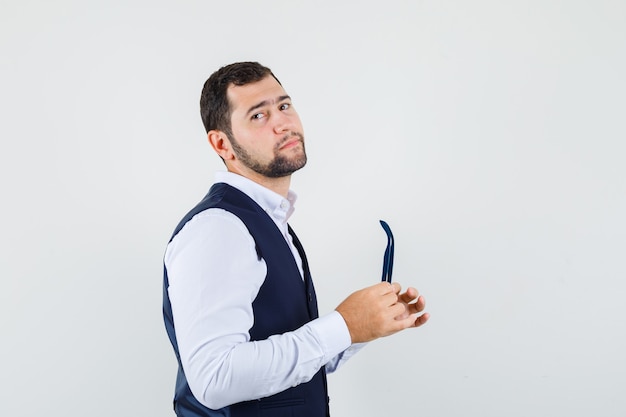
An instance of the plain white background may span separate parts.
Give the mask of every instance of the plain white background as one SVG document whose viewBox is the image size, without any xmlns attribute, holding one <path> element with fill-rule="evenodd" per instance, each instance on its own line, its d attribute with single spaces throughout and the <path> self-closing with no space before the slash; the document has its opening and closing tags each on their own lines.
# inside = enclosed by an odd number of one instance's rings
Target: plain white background
<svg viewBox="0 0 626 417">
<path fill-rule="evenodd" d="M 68 1 L 3 0 L 0 4 L 0 176 L 2 196 L 0 258 L 3 285 L 0 293 L 2 416 L 170 416 L 176 365 L 161 319 L 161 261 L 166 242 L 178 219 L 203 196 L 221 163 L 207 145 L 197 106 L 203 80 L 220 66 L 239 60 L 257 60 L 272 68 L 293 98 L 305 126 L 309 163 L 291 183 L 300 196 L 292 223 L 306 246 L 324 313 L 332 310 L 349 292 L 379 281 L 386 237 L 377 220 L 386 219 L 396 234 L 395 280 L 418 288 L 426 297 L 432 318 L 426 327 L 372 343 L 329 380 L 333 416 L 623 416 L 626 412 L 626 318 L 624 312 L 626 265 L 626 4 L 622 1 L 317 1 Z"/>
</svg>

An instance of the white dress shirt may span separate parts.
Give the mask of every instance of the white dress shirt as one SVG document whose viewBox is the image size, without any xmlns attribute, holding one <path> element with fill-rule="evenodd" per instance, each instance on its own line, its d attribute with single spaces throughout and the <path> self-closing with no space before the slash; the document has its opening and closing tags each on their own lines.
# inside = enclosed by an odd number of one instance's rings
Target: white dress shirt
<svg viewBox="0 0 626 417">
<path fill-rule="evenodd" d="M 310 322 L 298 329 L 260 341 L 250 341 L 249 331 L 254 322 L 252 304 L 266 276 L 267 268 L 264 260 L 258 258 L 254 240 L 243 222 L 233 214 L 222 209 L 212 208 L 197 214 L 185 225 L 167 247 L 164 259 L 168 274 L 169 283 L 168 292 L 172 308 L 175 331 L 182 364 L 190 388 L 196 398 L 205 406 L 216 409 L 238 402 L 266 397 L 310 380 L 323 365 L 331 373 L 359 349 L 361 345 L 352 345 L 348 329 L 340 314 L 334 311 Z M 265 210 L 274 221 L 289 245 L 302 274 L 302 261 L 288 231 L 287 221 L 294 210 L 295 194 L 290 191 L 287 199 L 241 176 L 228 172 L 217 172 L 215 181 L 226 183 L 244 192 Z"/>
</svg>

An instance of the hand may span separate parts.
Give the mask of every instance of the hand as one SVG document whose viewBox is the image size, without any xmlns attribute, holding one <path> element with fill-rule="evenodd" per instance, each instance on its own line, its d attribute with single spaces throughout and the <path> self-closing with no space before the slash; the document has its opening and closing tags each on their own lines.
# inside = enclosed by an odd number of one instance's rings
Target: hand
<svg viewBox="0 0 626 417">
<path fill-rule="evenodd" d="M 418 297 L 418 293 L 414 288 L 410 288 L 404 293 L 400 295 L 401 286 L 396 283 L 390 284 L 385 282 L 354 292 L 335 309 L 343 316 L 349 330 L 352 343 L 367 342 L 382 337 L 390 335 L 410 327 L 417 327 L 425 323 L 429 317 L 427 312 L 415 319 L 414 315 L 424 310 L 424 297 Z"/>
<path fill-rule="evenodd" d="M 405 311 L 400 315 L 396 317 L 396 320 L 401 320 L 406 319 L 413 315 L 421 313 L 425 307 L 425 301 L 423 296 L 419 295 L 418 291 L 414 287 L 409 287 L 405 292 L 399 295 L 398 302 L 404 305 Z M 428 321 L 429 317 L 429 313 L 424 313 L 416 317 L 412 327 L 419 327 Z"/>
</svg>

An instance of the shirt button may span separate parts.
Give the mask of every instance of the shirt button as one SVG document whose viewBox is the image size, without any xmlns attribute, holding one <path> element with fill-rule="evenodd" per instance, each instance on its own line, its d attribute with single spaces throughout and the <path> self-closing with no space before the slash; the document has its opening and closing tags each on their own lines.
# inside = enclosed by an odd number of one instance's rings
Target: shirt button
<svg viewBox="0 0 626 417">
<path fill-rule="evenodd" d="M 280 208 L 283 209 L 287 209 L 288 205 L 288 203 L 287 202 L 283 200 L 280 205 Z"/>
</svg>

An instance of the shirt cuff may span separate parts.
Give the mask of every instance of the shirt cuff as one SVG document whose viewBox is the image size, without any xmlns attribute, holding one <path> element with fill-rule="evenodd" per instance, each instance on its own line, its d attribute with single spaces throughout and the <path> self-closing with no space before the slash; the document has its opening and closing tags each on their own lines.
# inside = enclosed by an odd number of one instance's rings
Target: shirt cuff
<svg viewBox="0 0 626 417">
<path fill-rule="evenodd" d="M 324 364 L 347 349 L 351 346 L 351 337 L 347 326 L 342 316 L 336 310 L 311 322 L 309 324 L 324 353 Z"/>
</svg>

